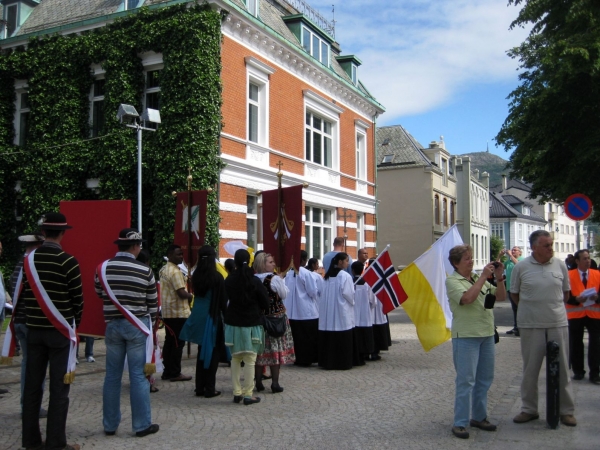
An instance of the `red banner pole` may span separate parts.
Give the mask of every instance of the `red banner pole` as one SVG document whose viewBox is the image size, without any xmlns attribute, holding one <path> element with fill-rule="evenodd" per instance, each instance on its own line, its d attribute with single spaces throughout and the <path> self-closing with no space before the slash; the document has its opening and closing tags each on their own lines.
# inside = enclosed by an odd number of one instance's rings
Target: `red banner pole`
<svg viewBox="0 0 600 450">
<path fill-rule="evenodd" d="M 283 194 L 282 189 L 282 176 L 281 167 L 282 163 L 279 160 L 279 170 L 277 174 L 278 180 L 278 198 L 277 213 L 278 223 L 278 265 L 277 270 L 278 274 L 282 269 L 283 265 L 284 240 L 284 236 L 285 228 L 283 223 L 284 217 L 282 213 Z"/>
</svg>

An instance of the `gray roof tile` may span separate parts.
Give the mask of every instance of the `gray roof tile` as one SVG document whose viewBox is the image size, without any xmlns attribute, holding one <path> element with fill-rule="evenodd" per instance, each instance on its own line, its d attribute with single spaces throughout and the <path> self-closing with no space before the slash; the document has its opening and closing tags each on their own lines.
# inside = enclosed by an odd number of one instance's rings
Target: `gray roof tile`
<svg viewBox="0 0 600 450">
<path fill-rule="evenodd" d="M 507 201 L 507 197 L 513 197 L 509 200 L 512 202 L 515 197 L 511 195 L 504 195 L 491 191 L 490 192 L 490 218 L 519 218 L 541 223 L 546 223 L 546 220 L 531 211 L 529 215 L 525 215 L 519 212 Z M 520 204 L 525 203 L 520 200 L 517 202 L 511 204 Z"/>
<path fill-rule="evenodd" d="M 431 166 L 432 164 L 423 152 L 424 147 L 400 125 L 378 127 L 376 133 L 377 167 L 392 167 L 396 166 L 411 167 Z M 392 155 L 394 159 L 389 163 L 382 163 L 386 155 Z"/>
</svg>

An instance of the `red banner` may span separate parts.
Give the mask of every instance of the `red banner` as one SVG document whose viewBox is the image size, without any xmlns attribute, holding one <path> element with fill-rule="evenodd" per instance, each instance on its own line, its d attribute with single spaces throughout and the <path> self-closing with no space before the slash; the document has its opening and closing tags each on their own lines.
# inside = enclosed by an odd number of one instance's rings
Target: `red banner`
<svg viewBox="0 0 600 450">
<path fill-rule="evenodd" d="M 60 201 L 60 212 L 66 216 L 68 224 L 74 227 L 67 231 L 61 243 L 64 251 L 74 256 L 78 260 L 80 267 L 84 301 L 84 308 L 81 322 L 77 332 L 82 335 L 99 336 L 105 336 L 105 324 L 103 310 L 103 301 L 96 294 L 94 284 L 94 276 L 97 265 L 107 259 L 114 257 L 118 249 L 114 242 L 118 238 L 120 230 L 131 226 L 131 202 L 127 200 L 106 200 L 104 201 Z"/>
<path fill-rule="evenodd" d="M 196 264 L 198 250 L 205 242 L 206 217 L 207 209 L 207 191 L 203 191 L 181 192 L 177 194 L 177 199 L 174 238 L 174 243 L 182 247 L 185 263 L 193 268 Z M 189 260 L 190 239 L 188 229 L 188 210 L 191 214 L 191 229 L 192 233 L 191 246 L 191 263 Z M 191 197 L 192 209 L 188 209 Z"/>
<path fill-rule="evenodd" d="M 262 192 L 263 242 L 265 252 L 270 253 L 274 257 L 278 273 L 285 272 L 291 268 L 298 270 L 300 266 L 300 261 L 302 226 L 302 185 Z"/>
</svg>

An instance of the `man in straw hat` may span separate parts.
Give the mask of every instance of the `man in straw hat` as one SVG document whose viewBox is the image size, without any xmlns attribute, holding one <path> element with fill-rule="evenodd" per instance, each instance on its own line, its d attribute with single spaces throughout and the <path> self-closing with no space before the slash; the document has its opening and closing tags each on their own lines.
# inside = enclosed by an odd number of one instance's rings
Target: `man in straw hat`
<svg viewBox="0 0 600 450">
<path fill-rule="evenodd" d="M 25 245 L 25 251 L 24 256 L 20 258 L 10 278 L 10 292 L 13 297 L 13 310 L 10 324 L 7 330 L 2 352 L 1 362 L 7 364 L 11 364 L 13 356 L 19 356 L 16 352 L 19 344 L 22 352 L 21 371 L 21 413 L 23 409 L 23 393 L 24 389 L 27 357 L 27 343 L 28 329 L 26 325 L 26 315 L 25 302 L 20 300 L 23 284 L 23 265 L 24 259 L 33 251 L 40 247 L 44 241 L 44 237 L 40 231 L 39 233 L 19 236 L 18 240 Z M 39 418 L 47 418 L 47 411 L 41 407 Z"/>
<path fill-rule="evenodd" d="M 157 293 L 154 275 L 151 268 L 136 259 L 142 248 L 142 235 L 132 228 L 124 228 L 115 243 L 119 247 L 115 257 L 100 264 L 96 270 L 95 283 L 96 292 L 103 300 L 106 325 L 105 339 L 106 347 L 106 371 L 103 392 L 103 425 L 106 436 L 114 436 L 121 420 L 120 404 L 121 384 L 125 358 L 127 356 L 130 384 L 130 401 L 132 413 L 132 427 L 137 437 L 142 437 L 155 433 L 159 430 L 159 425 L 151 423 L 150 386 L 147 377 L 156 371 L 152 360 L 154 348 L 152 330 L 152 323 L 157 312 Z"/>
<path fill-rule="evenodd" d="M 23 396 L 22 445 L 27 449 L 40 449 L 45 447 L 40 434 L 39 417 L 43 392 L 42 387 L 48 363 L 50 367 L 49 376 L 50 398 L 47 422 L 45 449 L 80 449 L 79 445 L 67 445 L 65 429 L 69 403 L 69 392 L 75 369 L 76 329 L 80 322 L 83 306 L 82 288 L 79 264 L 74 257 L 64 252 L 60 244 L 66 230 L 70 228 L 64 215 L 59 213 L 47 213 L 41 220 L 40 226 L 45 236 L 45 240 L 41 247 L 33 251 L 24 259 L 23 288 L 19 301 L 24 301 L 26 309 L 26 324 L 28 328 L 27 345 L 27 363 Z"/>
</svg>

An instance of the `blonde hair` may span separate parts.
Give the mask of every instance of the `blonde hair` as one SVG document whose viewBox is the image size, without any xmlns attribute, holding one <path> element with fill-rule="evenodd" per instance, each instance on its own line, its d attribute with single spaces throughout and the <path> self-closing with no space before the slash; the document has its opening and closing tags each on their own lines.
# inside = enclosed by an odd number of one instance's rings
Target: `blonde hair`
<svg viewBox="0 0 600 450">
<path fill-rule="evenodd" d="M 273 256 L 268 253 L 262 252 L 255 257 L 252 267 L 257 274 L 263 273 L 267 272 L 266 267 L 267 258 Z"/>
</svg>

